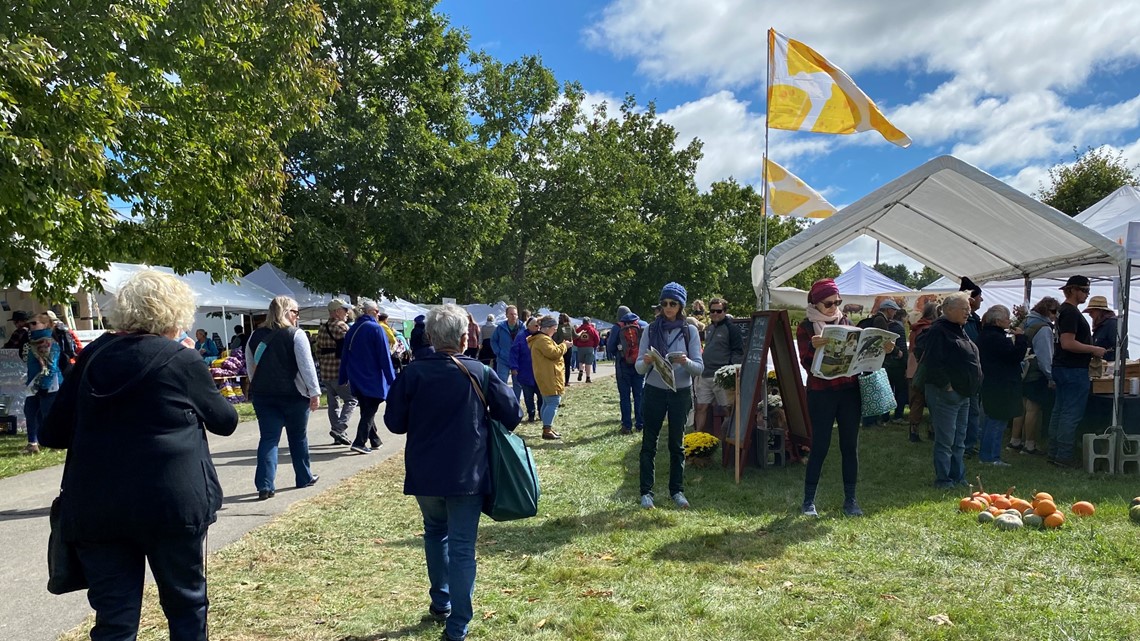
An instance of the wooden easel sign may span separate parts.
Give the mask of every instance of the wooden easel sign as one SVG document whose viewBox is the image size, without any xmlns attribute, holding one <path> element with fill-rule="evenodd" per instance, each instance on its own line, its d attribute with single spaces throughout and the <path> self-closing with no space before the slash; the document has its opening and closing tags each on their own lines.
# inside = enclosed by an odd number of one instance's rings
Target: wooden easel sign
<svg viewBox="0 0 1140 641">
<path fill-rule="evenodd" d="M 770 350 L 788 424 L 790 442 L 807 446 L 811 441 L 811 429 L 807 411 L 806 393 L 801 377 L 790 321 L 786 310 L 754 311 L 749 319 L 738 319 L 744 334 L 745 356 L 737 382 L 735 411 L 732 429 L 726 433 L 725 443 L 735 447 L 735 480 L 739 484 L 742 474 L 745 454 L 752 445 L 753 435 L 758 423 L 758 406 L 766 406 L 767 393 L 766 366 Z"/>
</svg>

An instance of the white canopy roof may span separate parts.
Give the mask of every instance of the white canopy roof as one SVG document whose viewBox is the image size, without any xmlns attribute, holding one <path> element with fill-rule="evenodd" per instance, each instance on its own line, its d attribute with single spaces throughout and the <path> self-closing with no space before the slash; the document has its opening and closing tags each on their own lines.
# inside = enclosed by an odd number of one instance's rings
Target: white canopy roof
<svg viewBox="0 0 1140 641">
<path fill-rule="evenodd" d="M 850 268 L 834 279 L 842 295 L 874 296 L 879 294 L 911 292 L 910 288 L 886 276 L 859 260 Z"/>
<path fill-rule="evenodd" d="M 1140 189 L 1133 186 L 1125 186 L 1118 189 L 1111 194 L 1073 218 L 1074 220 L 1122 245 L 1127 237 L 1128 222 L 1140 221 Z"/>
<path fill-rule="evenodd" d="M 800 271 L 863 233 L 890 245 L 908 256 L 951 277 L 968 276 L 977 282 L 999 279 L 1032 277 L 1070 267 L 1099 263 L 1120 264 L 1124 257 L 1123 248 L 1097 232 L 953 156 L 941 156 L 930 161 L 874 191 L 834 215 L 772 248 L 764 262 L 770 287 L 782 284 Z"/>
<path fill-rule="evenodd" d="M 153 269 L 173 274 L 186 283 L 194 292 L 199 311 L 216 311 L 224 309 L 229 312 L 264 312 L 276 294 L 240 277 L 234 282 L 221 281 L 213 283 L 210 274 L 197 271 L 182 275 L 176 274 L 171 268 L 160 266 L 153 266 L 119 263 L 111 263 L 109 269 L 99 275 L 105 292 L 94 296 L 104 312 L 113 307 L 114 296 L 125 281 L 136 272 L 146 269 Z"/>
<path fill-rule="evenodd" d="M 262 287 L 277 295 L 286 295 L 296 300 L 300 308 L 319 308 L 323 319 L 323 314 L 334 297 L 333 294 L 316 292 L 310 289 L 301 281 L 289 275 L 274 265 L 267 262 L 245 276 L 246 280 Z M 343 300 L 348 300 L 348 296 L 342 296 Z"/>
</svg>

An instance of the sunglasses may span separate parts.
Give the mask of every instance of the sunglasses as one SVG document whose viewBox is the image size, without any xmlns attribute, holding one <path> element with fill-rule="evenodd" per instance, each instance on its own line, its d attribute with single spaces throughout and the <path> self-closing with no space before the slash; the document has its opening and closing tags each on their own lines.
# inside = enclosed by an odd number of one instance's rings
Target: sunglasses
<svg viewBox="0 0 1140 641">
<path fill-rule="evenodd" d="M 299 314 L 299 310 L 295 309 L 291 309 L 286 311 L 286 313 L 288 313 Z"/>
<path fill-rule="evenodd" d="M 664 300 L 659 303 L 663 307 L 680 307 L 680 303 L 678 301 L 668 300 Z"/>
<path fill-rule="evenodd" d="M 825 308 L 831 308 L 842 304 L 844 300 L 840 299 L 832 301 L 826 301 L 822 303 Z"/>
<path fill-rule="evenodd" d="M 723 313 L 727 310 L 723 309 L 710 309 L 710 313 L 716 314 L 719 313 Z"/>
</svg>

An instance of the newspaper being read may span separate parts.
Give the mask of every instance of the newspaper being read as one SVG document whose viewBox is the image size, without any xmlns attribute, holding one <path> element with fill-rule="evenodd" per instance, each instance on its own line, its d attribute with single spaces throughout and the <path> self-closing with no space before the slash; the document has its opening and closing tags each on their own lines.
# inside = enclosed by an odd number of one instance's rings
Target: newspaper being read
<svg viewBox="0 0 1140 641">
<path fill-rule="evenodd" d="M 653 366 L 665 384 L 670 390 L 675 392 L 676 388 L 673 367 L 666 357 L 660 354 L 656 349 L 651 346 L 649 352 L 653 361 Z"/>
<path fill-rule="evenodd" d="M 830 326 L 823 329 L 822 336 L 829 341 L 825 346 L 817 350 L 811 366 L 811 373 L 819 378 L 830 379 L 852 376 L 864 372 L 877 370 L 882 367 L 886 351 L 885 344 L 893 344 L 898 337 L 895 333 L 875 328 L 860 328 L 848 326 Z"/>
</svg>

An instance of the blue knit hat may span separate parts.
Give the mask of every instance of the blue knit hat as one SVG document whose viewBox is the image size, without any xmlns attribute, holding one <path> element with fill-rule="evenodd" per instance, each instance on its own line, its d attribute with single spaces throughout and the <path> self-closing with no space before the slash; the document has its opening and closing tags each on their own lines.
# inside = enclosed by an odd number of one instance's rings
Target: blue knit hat
<svg viewBox="0 0 1140 641">
<path fill-rule="evenodd" d="M 683 286 L 675 282 L 670 282 L 663 287 L 660 296 L 660 300 L 670 299 L 678 301 L 683 308 L 685 306 L 687 298 L 687 291 Z"/>
</svg>

